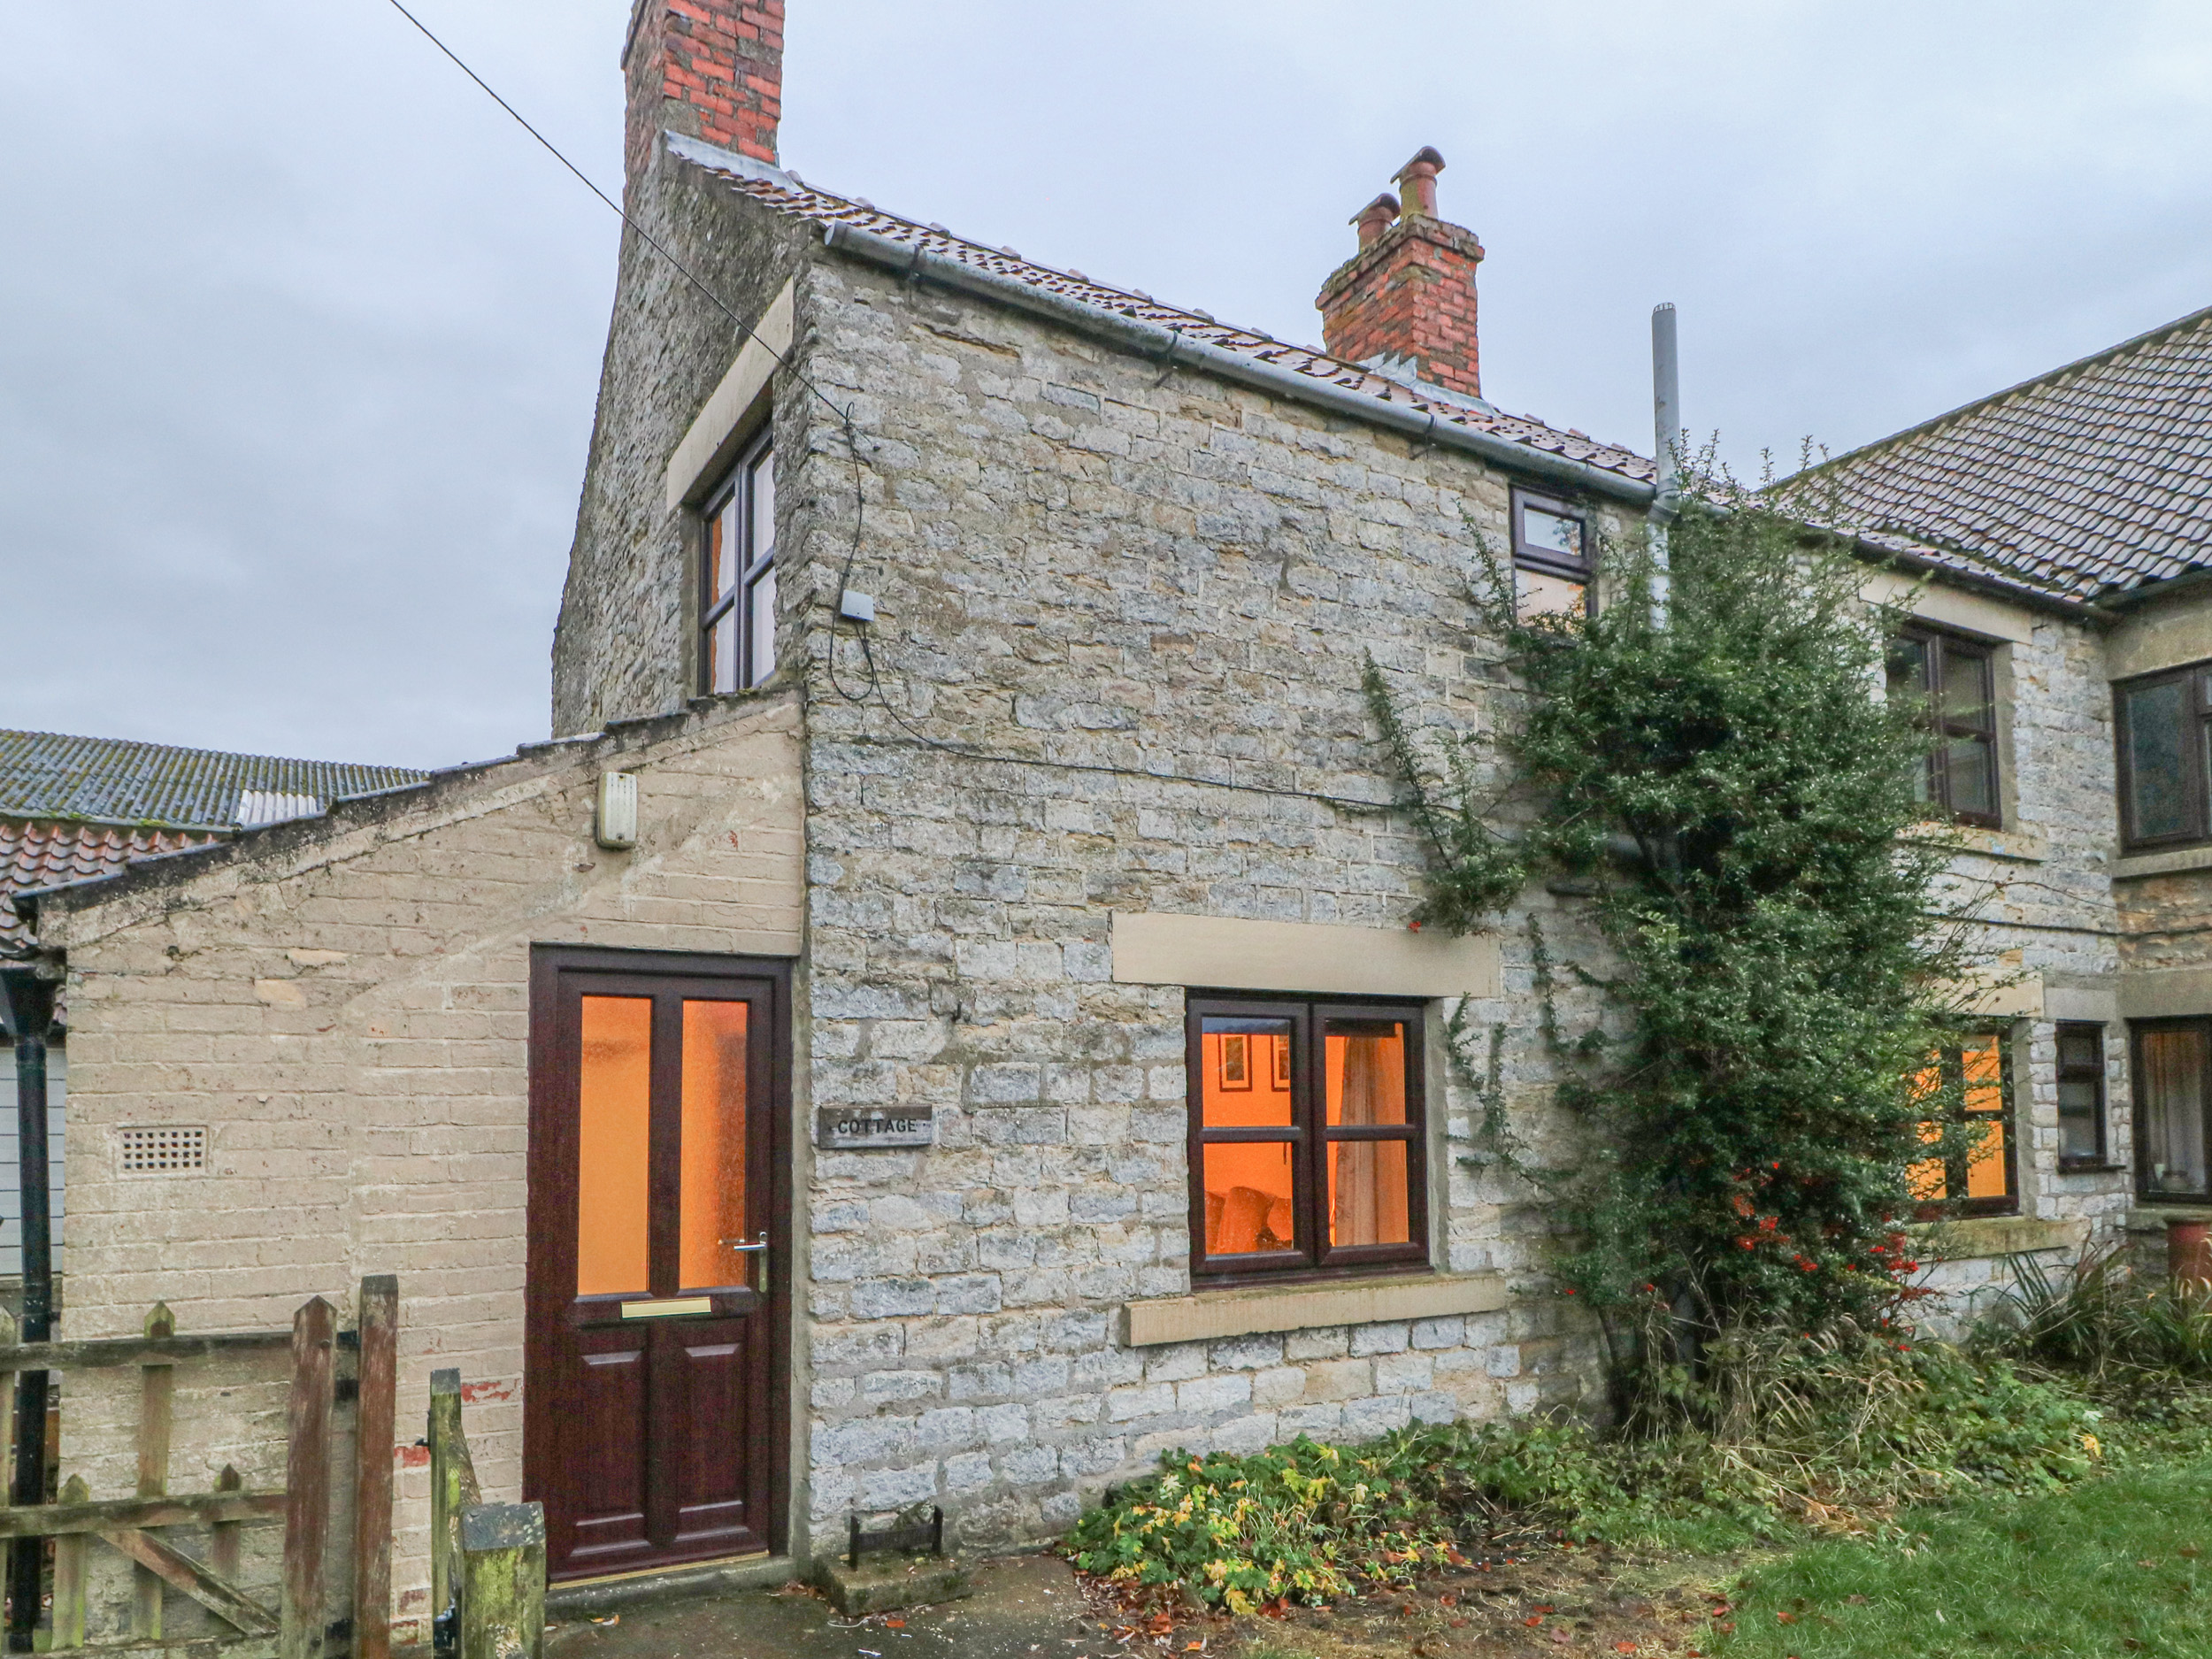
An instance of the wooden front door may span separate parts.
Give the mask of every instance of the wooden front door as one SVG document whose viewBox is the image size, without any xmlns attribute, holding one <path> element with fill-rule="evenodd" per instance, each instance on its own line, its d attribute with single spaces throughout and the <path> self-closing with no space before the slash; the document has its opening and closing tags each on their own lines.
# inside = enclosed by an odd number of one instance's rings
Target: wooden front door
<svg viewBox="0 0 2212 1659">
<path fill-rule="evenodd" d="M 738 958 L 541 949 L 534 961 L 524 1490 L 545 1505 L 550 1577 L 573 1579 L 769 1549 L 780 1494 L 787 1369 L 784 1328 L 787 1150 L 781 1127 L 788 1110 L 787 976 L 782 964 Z"/>
</svg>

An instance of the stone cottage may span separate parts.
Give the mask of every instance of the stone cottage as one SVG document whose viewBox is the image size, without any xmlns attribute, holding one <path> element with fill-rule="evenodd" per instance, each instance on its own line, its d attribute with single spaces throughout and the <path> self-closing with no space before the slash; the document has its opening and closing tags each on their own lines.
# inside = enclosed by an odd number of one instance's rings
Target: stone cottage
<svg viewBox="0 0 2212 1659">
<path fill-rule="evenodd" d="M 1504 1027 L 1512 1108 L 1540 1113 L 1549 1093 L 1524 941 L 1533 913 L 1566 951 L 1587 942 L 1572 898 L 1533 889 L 1493 933 L 1458 941 L 1407 931 L 1425 860 L 1392 798 L 1358 684 L 1368 655 L 1437 718 L 1482 722 L 1495 685 L 1464 594 L 1485 543 L 1509 555 L 1530 603 L 1590 603 L 1594 546 L 1638 535 L 1654 488 L 1647 458 L 1493 406 L 1480 380 L 1474 235 L 1440 219 L 1432 150 L 1356 217 L 1356 248 L 1320 288 L 1325 351 L 1294 346 L 836 196 L 775 165 L 782 8 L 772 0 L 638 0 L 628 36 L 628 211 L 677 261 L 628 235 L 554 660 L 554 742 L 27 902 L 42 950 L 66 965 L 72 1023 L 71 1335 L 124 1330 L 160 1294 L 188 1328 L 258 1322 L 373 1271 L 401 1278 L 404 1422 L 436 1364 L 461 1367 L 487 1488 L 544 1501 L 558 1579 L 758 1558 L 773 1573 L 864 1512 L 935 1502 L 971 1545 L 1038 1540 L 1172 1446 L 1245 1447 L 1583 1400 L 1594 1356 L 1547 1289 L 1528 1197 L 1463 1163 L 1474 1108 L 1442 1046 L 1452 1010 Z M 2202 1194 L 2203 1079 L 2212 983 L 2168 963 L 2208 826 L 2196 668 L 2212 651 L 2191 576 L 2212 538 L 2171 457 L 2205 452 L 2211 319 L 2199 318 L 1834 464 L 1865 511 L 1870 592 L 1914 610 L 1894 672 L 1939 696 L 1929 807 L 1970 827 L 1970 871 L 1998 874 L 1985 1037 L 1960 1055 L 1994 1152 L 1970 1170 L 1947 1281 L 1965 1289 L 2006 1251 L 2066 1249 Z M 122 1166 L 123 1136 L 155 1124 L 204 1129 L 204 1167 L 148 1176 Z M 422 1477 L 402 1486 L 401 1616 L 426 1612 Z M 2102 514 L 1993 507 L 1978 458 L 1996 444 L 2021 502 L 2101 492 Z M 92 1400 L 69 1428 L 91 1465 L 128 1479 Z M 2147 363 L 2185 379 L 2191 396 L 2146 394 Z M 2114 679 L 2133 783 L 2116 785 Z M 2085 434 L 2144 458 L 2108 467 Z M 2143 1113 L 2163 1126 L 2144 1183 Z"/>
</svg>

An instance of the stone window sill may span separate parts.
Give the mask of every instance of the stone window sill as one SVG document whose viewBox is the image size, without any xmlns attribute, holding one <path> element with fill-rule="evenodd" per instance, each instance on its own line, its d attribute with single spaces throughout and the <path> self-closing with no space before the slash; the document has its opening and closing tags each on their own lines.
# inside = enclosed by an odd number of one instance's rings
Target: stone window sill
<svg viewBox="0 0 2212 1659">
<path fill-rule="evenodd" d="M 1968 1260 L 2055 1249 L 2078 1249 L 2089 1235 L 2089 1224 L 2083 1219 L 2047 1220 L 2017 1217 L 1984 1217 L 1917 1225 L 1907 1229 L 1925 1254 L 1937 1260 Z"/>
<path fill-rule="evenodd" d="M 2170 1222 L 2177 1220 L 2212 1221 L 2212 1206 L 2200 1202 L 2141 1202 L 2129 1212 L 2126 1225 L 2131 1233 L 2162 1233 Z"/>
<path fill-rule="evenodd" d="M 2212 869 L 2212 845 L 2200 845 L 2161 851 L 2119 856 L 2111 864 L 2111 875 L 2115 879 L 2185 872 Z"/>
<path fill-rule="evenodd" d="M 1141 1347 L 1344 1325 L 1438 1317 L 1502 1310 L 1509 1301 L 1502 1275 L 1480 1274 L 1403 1276 L 1320 1285 L 1240 1288 L 1129 1302 L 1124 1306 L 1122 1339 L 1125 1346 Z"/>
</svg>

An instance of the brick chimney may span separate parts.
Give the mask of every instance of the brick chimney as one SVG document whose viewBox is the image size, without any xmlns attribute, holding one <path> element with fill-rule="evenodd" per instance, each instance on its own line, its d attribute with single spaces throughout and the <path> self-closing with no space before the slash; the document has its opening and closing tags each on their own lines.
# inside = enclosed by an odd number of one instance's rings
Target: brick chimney
<svg viewBox="0 0 2212 1659">
<path fill-rule="evenodd" d="M 1485 253 L 1473 233 L 1437 218 L 1436 177 L 1445 164 L 1433 148 L 1424 148 L 1397 174 L 1400 196 L 1382 195 L 1355 216 L 1360 250 L 1329 277 L 1317 296 L 1325 348 L 1332 355 L 1472 396 L 1480 397 L 1475 272 Z"/>
<path fill-rule="evenodd" d="M 622 61 L 627 86 L 626 176 L 634 180 L 651 154 L 656 135 L 665 129 L 698 138 L 772 165 L 778 159 L 784 0 L 635 0 Z"/>
</svg>

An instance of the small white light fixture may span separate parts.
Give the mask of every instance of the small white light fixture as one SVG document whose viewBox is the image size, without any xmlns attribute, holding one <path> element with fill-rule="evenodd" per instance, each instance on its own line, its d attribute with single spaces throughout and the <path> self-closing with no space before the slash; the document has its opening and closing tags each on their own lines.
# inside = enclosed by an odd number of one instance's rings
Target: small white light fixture
<svg viewBox="0 0 2212 1659">
<path fill-rule="evenodd" d="M 595 840 L 599 847 L 615 851 L 634 849 L 637 840 L 638 815 L 637 777 L 632 773 L 612 772 L 601 774 L 598 783 L 595 814 Z"/>
<path fill-rule="evenodd" d="M 856 623 L 870 624 L 876 619 L 876 602 L 872 595 L 847 588 L 840 595 L 839 613 L 841 618 Z"/>
</svg>

